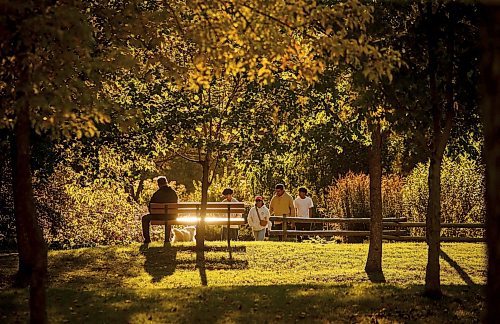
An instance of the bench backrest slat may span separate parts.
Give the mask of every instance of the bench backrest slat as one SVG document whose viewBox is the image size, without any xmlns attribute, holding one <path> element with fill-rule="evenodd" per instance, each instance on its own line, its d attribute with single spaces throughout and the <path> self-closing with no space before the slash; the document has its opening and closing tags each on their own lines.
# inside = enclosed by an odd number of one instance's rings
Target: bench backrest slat
<svg viewBox="0 0 500 324">
<path fill-rule="evenodd" d="M 201 203 L 195 202 L 181 202 L 177 203 L 150 203 L 150 214 L 162 215 L 166 213 L 170 215 L 177 215 L 196 214 L 201 211 Z M 240 202 L 208 202 L 206 212 L 208 214 L 227 214 L 229 209 L 231 214 L 241 214 L 245 212 L 244 203 Z"/>
</svg>

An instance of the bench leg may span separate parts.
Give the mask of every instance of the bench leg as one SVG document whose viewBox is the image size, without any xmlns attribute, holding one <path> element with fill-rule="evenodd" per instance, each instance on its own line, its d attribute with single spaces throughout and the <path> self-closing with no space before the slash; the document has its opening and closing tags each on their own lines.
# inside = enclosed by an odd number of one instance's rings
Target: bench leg
<svg viewBox="0 0 500 324">
<path fill-rule="evenodd" d="M 165 237 L 164 242 L 170 242 L 171 230 L 171 225 L 169 225 L 166 221 L 165 226 Z"/>
<path fill-rule="evenodd" d="M 144 243 L 148 243 L 151 241 L 150 238 L 150 229 L 151 215 L 149 214 L 142 216 L 142 229 L 144 241 Z"/>
</svg>

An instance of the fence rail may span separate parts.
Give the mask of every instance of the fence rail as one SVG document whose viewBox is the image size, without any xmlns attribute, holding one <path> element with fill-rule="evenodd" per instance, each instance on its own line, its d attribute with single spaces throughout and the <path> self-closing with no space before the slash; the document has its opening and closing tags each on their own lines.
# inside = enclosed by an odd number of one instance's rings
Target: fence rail
<svg viewBox="0 0 500 324">
<path fill-rule="evenodd" d="M 361 230 L 298 230 L 290 229 L 288 223 L 293 223 L 352 224 L 370 224 L 370 218 L 338 218 L 340 217 L 323 218 L 289 217 L 283 216 L 271 216 L 270 220 L 274 222 L 282 222 L 282 229 L 274 230 L 269 231 L 271 236 L 281 236 L 286 239 L 289 236 L 301 236 L 305 235 L 316 236 L 341 236 L 350 237 L 354 236 L 361 237 L 369 237 L 371 231 Z M 383 218 L 382 222 L 383 226 L 382 238 L 386 240 L 399 241 L 426 241 L 425 236 L 409 236 L 406 229 L 413 228 L 426 228 L 426 222 L 408 222 L 406 218 L 395 218 Z M 485 224 L 481 223 L 442 223 L 440 228 L 469 229 L 485 229 Z M 485 242 L 485 237 L 464 237 L 460 236 L 454 237 L 443 236 L 440 241 L 447 242 Z"/>
</svg>

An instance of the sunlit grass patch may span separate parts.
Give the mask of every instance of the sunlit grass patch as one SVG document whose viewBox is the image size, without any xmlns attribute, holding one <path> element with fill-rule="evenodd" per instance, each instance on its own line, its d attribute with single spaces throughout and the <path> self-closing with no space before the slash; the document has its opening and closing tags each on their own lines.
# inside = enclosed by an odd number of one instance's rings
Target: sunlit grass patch
<svg viewBox="0 0 500 324">
<path fill-rule="evenodd" d="M 333 321 L 413 321 L 423 319 L 427 321 L 472 321 L 480 316 L 483 303 L 481 288 L 485 281 L 485 248 L 483 244 L 443 244 L 442 249 L 446 256 L 441 259 L 443 289 L 446 296 L 442 301 L 432 302 L 420 296 L 424 280 L 427 246 L 420 243 L 385 244 L 383 265 L 386 284 L 372 284 L 363 269 L 368 248 L 367 244 L 324 244 L 269 242 L 234 242 L 233 260 L 231 260 L 223 242 L 208 242 L 203 270 L 197 266 L 193 243 L 181 243 L 165 247 L 160 243 L 154 243 L 145 248 L 139 244 L 49 252 L 49 317 L 55 322 L 67 321 L 74 322 L 276 322 L 303 320 L 310 322 Z M 5 319 L 9 322 L 26 320 L 26 290 L 2 289 L 0 293 L 0 320 Z M 6 276 L 15 269 L 12 258 L 0 258 L 10 266 L 0 266 L 0 274 Z M 202 276 L 206 277 L 207 287 L 202 287 Z"/>
</svg>

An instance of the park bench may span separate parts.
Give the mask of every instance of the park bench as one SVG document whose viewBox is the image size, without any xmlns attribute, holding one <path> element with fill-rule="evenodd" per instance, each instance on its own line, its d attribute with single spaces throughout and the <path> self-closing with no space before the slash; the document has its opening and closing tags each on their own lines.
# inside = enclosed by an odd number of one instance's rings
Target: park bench
<svg viewBox="0 0 500 324">
<path fill-rule="evenodd" d="M 166 231 L 166 226 L 175 225 L 201 225 L 202 217 L 201 219 L 202 204 L 199 202 L 179 202 L 177 203 L 150 203 L 150 214 L 155 215 L 163 215 L 166 220 L 152 220 L 150 225 L 164 225 Z M 207 202 L 206 211 L 204 222 L 207 226 L 222 225 L 244 225 L 245 221 L 242 216 L 245 211 L 244 203 L 240 202 Z M 228 235 L 227 241 L 228 245 L 228 249 L 231 257 L 230 235 Z"/>
</svg>

